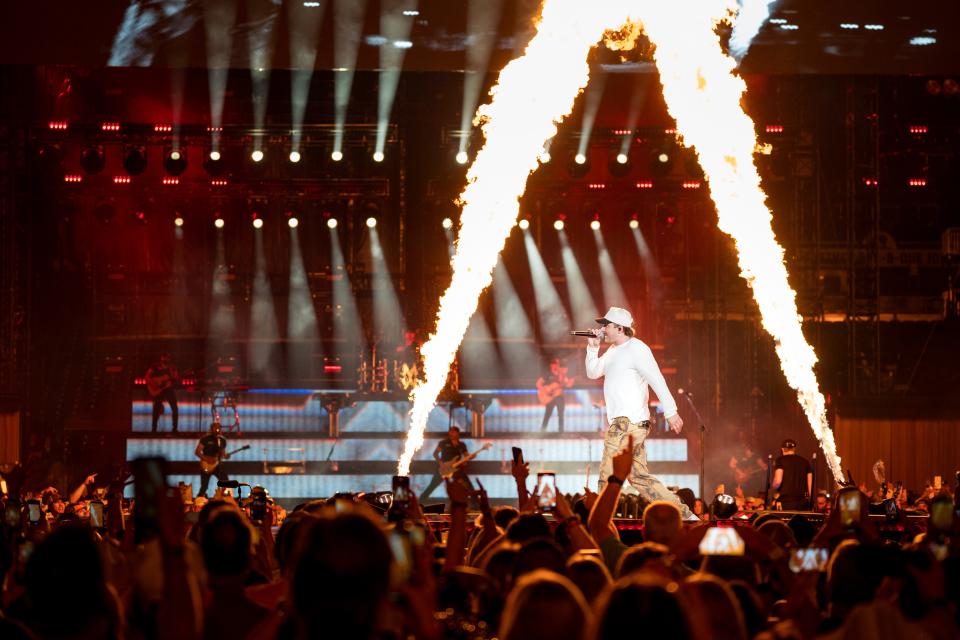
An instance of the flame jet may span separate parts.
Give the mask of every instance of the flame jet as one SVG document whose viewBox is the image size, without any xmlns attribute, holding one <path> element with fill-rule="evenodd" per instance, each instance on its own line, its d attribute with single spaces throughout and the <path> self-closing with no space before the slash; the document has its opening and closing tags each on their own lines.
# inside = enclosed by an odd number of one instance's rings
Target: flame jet
<svg viewBox="0 0 960 640">
<path fill-rule="evenodd" d="M 587 55 L 610 25 L 621 25 L 628 19 L 630 1 L 589 3 L 578 0 L 544 0 L 536 32 L 522 56 L 510 62 L 499 75 L 497 84 L 490 90 L 491 102 L 480 107 L 474 123 L 482 128 L 485 142 L 467 173 L 467 184 L 459 199 L 462 209 L 451 283 L 440 300 L 435 331 L 421 349 L 425 377 L 412 391 L 411 425 L 398 466 L 398 474 L 407 476 L 413 455 L 422 446 L 427 417 L 445 383 L 447 374 L 483 290 L 490 285 L 498 256 L 517 219 L 520 199 L 530 174 L 536 170 L 545 142 L 557 133 L 557 123 L 571 112 L 575 100 L 590 79 Z"/>
<path fill-rule="evenodd" d="M 751 288 L 760 311 L 763 326 L 774 339 L 776 351 L 788 384 L 797 392 L 798 400 L 821 446 L 836 481 L 844 480 L 833 435 L 826 416 L 825 401 L 813 369 L 818 357 L 804 337 L 793 290 L 789 285 L 783 250 L 772 231 L 772 218 L 753 158 L 757 143 L 754 123 L 740 105 L 747 86 L 734 72 L 736 61 L 723 53 L 715 25 L 729 16 L 727 3 L 696 0 L 673 0 L 667 3 L 638 3 L 634 28 L 641 26 L 655 48 L 654 56 L 668 110 L 675 119 L 684 144 L 694 148 L 709 184 L 711 197 L 717 210 L 719 228 L 735 240 L 741 274 Z"/>
</svg>

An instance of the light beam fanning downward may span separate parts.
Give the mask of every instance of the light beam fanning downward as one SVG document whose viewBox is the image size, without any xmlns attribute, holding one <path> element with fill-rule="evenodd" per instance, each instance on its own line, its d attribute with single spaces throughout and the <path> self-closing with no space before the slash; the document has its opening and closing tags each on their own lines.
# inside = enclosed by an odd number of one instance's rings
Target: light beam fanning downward
<svg viewBox="0 0 960 640">
<path fill-rule="evenodd" d="M 742 276 L 751 287 L 761 313 L 763 326 L 775 340 L 777 353 L 788 384 L 797 391 L 798 399 L 821 446 L 835 479 L 842 482 L 843 476 L 832 432 L 827 421 L 824 399 L 814 372 L 816 354 L 803 335 L 794 292 L 788 282 L 782 247 L 778 244 L 771 226 L 772 219 L 753 159 L 757 141 L 753 122 L 740 106 L 746 86 L 743 80 L 734 74 L 735 60 L 723 54 L 715 26 L 727 7 L 724 1 L 674 0 L 672 2 L 640 3 L 637 16 L 655 48 L 655 56 L 666 103 L 685 144 L 695 147 L 701 165 L 709 182 L 711 195 L 717 209 L 719 228 L 735 239 Z"/>
<path fill-rule="evenodd" d="M 480 294 L 490 283 L 492 270 L 518 215 L 519 201 L 530 173 L 534 171 L 545 141 L 556 134 L 556 123 L 570 113 L 574 100 L 588 81 L 587 54 L 609 25 L 620 25 L 627 19 L 629 2 L 621 0 L 590 4 L 579 0 L 545 0 L 537 29 L 524 54 L 507 65 L 500 74 L 497 85 L 491 90 L 492 102 L 481 107 L 477 115 L 486 141 L 467 174 L 468 183 L 461 196 L 463 207 L 451 283 L 441 299 L 436 330 L 422 348 L 425 378 L 412 392 L 411 425 L 398 466 L 398 474 L 407 476 L 413 455 L 422 446 L 427 417 L 443 387 L 451 363 L 476 308 Z"/>
</svg>

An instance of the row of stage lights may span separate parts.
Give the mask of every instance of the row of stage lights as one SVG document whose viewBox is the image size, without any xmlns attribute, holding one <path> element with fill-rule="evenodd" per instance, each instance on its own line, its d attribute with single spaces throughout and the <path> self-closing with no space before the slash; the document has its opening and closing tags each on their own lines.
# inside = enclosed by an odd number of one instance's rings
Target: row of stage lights
<svg viewBox="0 0 960 640">
<path fill-rule="evenodd" d="M 256 230 L 264 227 L 264 220 L 258 213 L 252 213 L 251 218 L 251 224 Z M 528 218 L 522 218 L 515 224 L 519 229 L 526 231 L 530 228 L 531 222 Z M 227 225 L 223 215 L 217 214 L 214 220 L 214 226 L 218 229 L 222 229 Z M 299 219 L 291 214 L 287 214 L 287 225 L 292 229 L 299 227 Z M 553 228 L 558 231 L 564 230 L 566 226 L 565 218 L 559 217 L 553 223 Z M 441 225 L 444 230 L 451 230 L 455 224 L 451 218 L 447 217 L 441 221 Z M 365 226 L 373 230 L 378 224 L 378 219 L 372 216 L 365 219 Z M 331 217 L 326 220 L 327 227 L 332 230 L 338 228 L 339 222 L 337 218 Z M 640 226 L 638 217 L 632 217 L 628 222 L 628 228 L 637 230 Z M 185 220 L 182 215 L 177 214 L 174 219 L 174 225 L 179 228 L 185 226 Z M 600 219 L 594 218 L 589 224 L 590 229 L 596 231 L 601 229 Z M 145 221 L 145 214 L 137 212 L 136 216 L 141 221 Z"/>
<path fill-rule="evenodd" d="M 177 145 L 169 145 L 163 155 L 163 166 L 170 176 L 179 176 L 187 170 L 187 160 L 185 150 Z M 86 173 L 93 175 L 100 172 L 106 166 L 103 145 L 93 144 L 84 148 L 81 154 L 81 165 Z M 138 175 L 146 169 L 146 157 L 143 145 L 127 144 L 123 152 L 123 164 L 129 175 Z M 224 153 L 215 147 L 206 151 L 202 167 L 211 175 L 218 176 L 223 170 Z M 615 175 L 626 174 L 633 159 L 626 150 L 622 149 L 610 157 L 610 170 Z M 652 167 L 665 169 L 672 163 L 673 157 L 672 149 L 655 149 L 651 155 Z M 572 173 L 581 174 L 589 170 L 590 161 L 582 151 L 568 158 Z M 249 159 L 256 165 L 266 160 L 266 153 L 262 146 L 257 146 L 249 153 Z M 120 122 L 104 122 L 99 125 L 102 132 L 115 133 L 121 130 Z M 297 164 L 303 159 L 303 153 L 294 147 L 286 155 L 290 163 Z M 66 131 L 70 125 L 65 121 L 50 121 L 47 128 L 56 131 Z M 470 157 L 466 150 L 460 150 L 454 158 L 459 165 L 468 164 Z M 172 125 L 156 124 L 153 128 L 154 133 L 172 133 Z M 336 148 L 329 155 L 330 161 L 339 162 L 344 159 L 344 153 Z M 783 125 L 766 125 L 765 132 L 780 134 L 784 132 Z M 385 160 L 385 152 L 378 150 L 371 154 L 372 160 L 378 164 Z M 550 163 L 552 159 L 549 149 L 545 149 L 538 158 L 542 164 Z M 632 130 L 615 130 L 614 135 L 629 136 L 634 135 Z M 665 135 L 676 135 L 675 129 L 669 128 L 663 130 Z M 208 127 L 208 132 L 222 132 L 223 127 Z M 916 127 L 911 127 L 911 133 L 915 133 Z"/>
</svg>

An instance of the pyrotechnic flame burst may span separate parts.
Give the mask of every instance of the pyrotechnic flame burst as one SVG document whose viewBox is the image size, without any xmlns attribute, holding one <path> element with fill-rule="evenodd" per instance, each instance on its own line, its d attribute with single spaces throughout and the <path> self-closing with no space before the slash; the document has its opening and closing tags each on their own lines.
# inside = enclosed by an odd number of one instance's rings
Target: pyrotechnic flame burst
<svg viewBox="0 0 960 640">
<path fill-rule="evenodd" d="M 422 445 L 425 425 L 482 292 L 490 284 L 496 260 L 517 218 L 519 199 L 546 141 L 556 134 L 556 123 L 569 113 L 575 99 L 588 80 L 587 54 L 602 33 L 615 28 L 619 33 L 607 36 L 626 49 L 641 23 L 653 45 L 667 104 L 685 144 L 695 146 L 718 212 L 719 228 L 735 239 L 742 275 L 752 288 L 761 312 L 763 326 L 774 338 L 783 370 L 822 446 L 835 479 L 842 480 L 842 472 L 813 367 L 817 357 L 803 336 L 793 290 L 789 287 L 782 249 L 776 240 L 752 155 L 757 143 L 753 123 L 739 105 L 746 86 L 734 73 L 735 61 L 723 54 L 715 28 L 717 21 L 728 16 L 731 6 L 726 1 L 677 0 L 667 3 L 641 3 L 616 0 L 588 3 L 577 0 L 545 0 L 537 32 L 523 56 L 506 65 L 491 93 L 494 100 L 477 111 L 486 141 L 467 173 L 468 183 L 460 198 L 463 208 L 451 283 L 441 299 L 436 331 L 421 348 L 425 377 L 412 392 L 411 425 L 397 472 L 407 476 L 413 455 Z"/>
<path fill-rule="evenodd" d="M 782 369 L 823 449 L 829 466 L 836 480 L 842 481 L 843 475 L 832 432 L 827 421 L 824 397 L 820 391 L 814 370 L 817 355 L 804 337 L 793 291 L 789 284 L 781 246 L 777 242 L 771 224 L 772 219 L 753 159 L 757 142 L 754 124 L 741 107 L 741 99 L 746 90 L 745 82 L 734 74 L 735 60 L 723 54 L 715 29 L 717 21 L 725 17 L 727 7 L 721 2 L 713 3 L 696 0 L 674 0 L 662 3 L 643 3 L 637 14 L 645 32 L 656 48 L 654 54 L 667 106 L 686 145 L 693 146 L 709 183 L 710 193 L 717 210 L 719 228 L 735 240 L 742 276 L 751 287 L 761 313 L 763 327 L 774 337 Z"/>
<path fill-rule="evenodd" d="M 407 476 L 413 455 L 422 445 L 427 418 L 444 384 L 451 364 L 483 290 L 491 283 L 493 268 L 516 219 L 528 176 L 536 169 L 546 141 L 556 134 L 558 122 L 570 113 L 575 99 L 589 79 L 587 55 L 609 25 L 623 24 L 628 16 L 627 1 L 588 3 L 581 0 L 545 0 L 536 33 L 523 55 L 503 68 L 491 93 L 492 101 L 478 109 L 477 122 L 482 126 L 485 142 L 468 171 L 467 185 L 460 197 L 462 210 L 451 283 L 441 298 L 435 332 L 421 348 L 425 377 L 412 391 L 411 424 L 398 467 L 398 474 Z"/>
</svg>

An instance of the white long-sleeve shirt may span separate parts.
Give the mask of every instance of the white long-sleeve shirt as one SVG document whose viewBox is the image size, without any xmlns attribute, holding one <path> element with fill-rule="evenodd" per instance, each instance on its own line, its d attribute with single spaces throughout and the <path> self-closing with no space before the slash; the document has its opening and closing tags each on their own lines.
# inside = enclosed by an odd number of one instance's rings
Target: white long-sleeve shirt
<svg viewBox="0 0 960 640">
<path fill-rule="evenodd" d="M 653 388 L 664 410 L 665 418 L 678 414 L 677 405 L 669 390 L 650 348 L 636 337 L 620 345 L 612 345 L 599 357 L 599 347 L 587 347 L 585 363 L 587 376 L 592 379 L 604 378 L 604 393 L 608 423 L 619 417 L 627 417 L 631 422 L 638 423 L 650 419 L 649 402 L 649 386 Z"/>
</svg>

